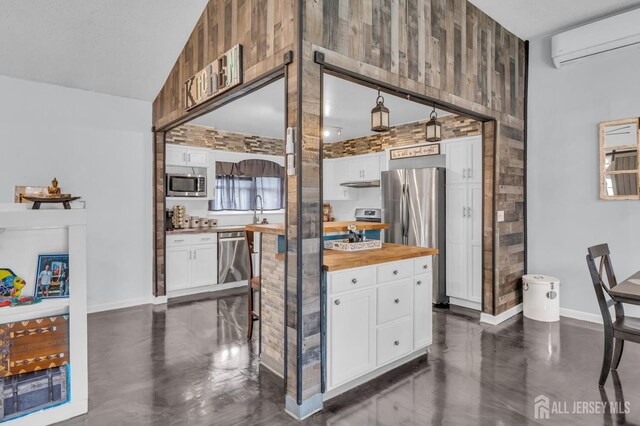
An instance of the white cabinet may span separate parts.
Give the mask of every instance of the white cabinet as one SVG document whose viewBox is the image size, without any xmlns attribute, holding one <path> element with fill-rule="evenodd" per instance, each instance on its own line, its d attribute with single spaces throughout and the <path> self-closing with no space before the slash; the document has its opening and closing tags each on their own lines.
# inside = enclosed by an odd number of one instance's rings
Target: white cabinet
<svg viewBox="0 0 640 426">
<path fill-rule="evenodd" d="M 210 164 L 209 159 L 209 149 L 195 148 L 178 145 L 167 144 L 165 148 L 165 162 L 167 166 L 203 167 L 209 167 Z"/>
<path fill-rule="evenodd" d="M 325 160 L 323 163 L 323 198 L 328 201 L 347 200 L 353 200 L 357 199 L 356 189 L 341 186 L 341 183 L 349 181 L 349 158 L 340 158 L 336 159 Z"/>
<path fill-rule="evenodd" d="M 179 234 L 167 236 L 166 265 L 166 284 L 168 292 L 183 290 L 210 285 L 217 283 L 217 233 L 206 233 L 193 235 Z"/>
<path fill-rule="evenodd" d="M 335 386 L 352 379 L 372 369 L 375 365 L 375 342 L 374 338 L 375 328 L 371 326 L 375 323 L 375 293 L 374 289 L 368 289 L 331 297 L 328 310 L 330 319 L 329 342 L 331 352 L 330 373 L 330 381 Z"/>
<path fill-rule="evenodd" d="M 456 141 L 445 142 L 447 170 L 446 199 L 446 259 L 447 294 L 450 298 L 450 303 L 480 310 L 482 297 L 482 182 L 482 146 L 481 137 Z"/>
<path fill-rule="evenodd" d="M 349 157 L 349 181 L 355 182 L 356 181 L 364 181 L 379 180 L 381 171 L 380 162 L 381 154 L 374 154 L 372 155 L 362 155 Z"/>
<path fill-rule="evenodd" d="M 327 273 L 328 296 L 327 301 L 327 357 L 328 389 L 332 390 L 366 374 L 373 373 L 396 360 L 422 350 L 432 342 L 432 258 L 428 256 L 414 259 L 391 262 Z"/>
</svg>

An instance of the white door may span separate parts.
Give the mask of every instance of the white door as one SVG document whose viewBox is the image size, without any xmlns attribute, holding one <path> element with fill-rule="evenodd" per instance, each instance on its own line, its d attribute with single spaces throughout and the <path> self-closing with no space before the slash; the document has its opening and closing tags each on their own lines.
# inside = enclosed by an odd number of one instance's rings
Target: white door
<svg viewBox="0 0 640 426">
<path fill-rule="evenodd" d="M 467 299 L 467 255 L 468 247 L 467 224 L 467 184 L 457 184 L 457 185 L 447 184 L 446 192 L 446 296 Z"/>
<path fill-rule="evenodd" d="M 479 138 L 472 140 L 469 144 L 469 153 L 470 157 L 468 163 L 468 168 L 469 168 L 467 176 L 469 183 L 482 183 L 482 140 Z"/>
<path fill-rule="evenodd" d="M 329 323 L 329 373 L 330 387 L 333 388 L 374 368 L 376 364 L 375 355 L 375 289 L 369 289 L 330 298 L 328 307 Z"/>
<path fill-rule="evenodd" d="M 362 179 L 367 181 L 374 180 L 379 180 L 381 171 L 380 168 L 380 157 L 377 155 L 362 158 L 361 162 L 361 166 L 363 170 Z"/>
<path fill-rule="evenodd" d="M 176 247 L 166 249 L 166 281 L 167 291 L 177 290 L 191 287 L 191 266 L 192 252 L 191 247 Z"/>
<path fill-rule="evenodd" d="M 340 158 L 342 159 L 335 160 L 333 172 L 332 184 L 333 188 L 333 200 L 350 200 L 355 199 L 354 193 L 354 189 L 343 186 L 340 184 L 350 181 L 350 170 L 352 165 L 350 160 L 347 158 Z"/>
<path fill-rule="evenodd" d="M 214 244 L 213 246 L 198 246 L 193 249 L 192 272 L 192 286 L 194 287 L 214 284 L 217 283 L 217 248 Z"/>
<path fill-rule="evenodd" d="M 204 150 L 195 150 L 189 149 L 187 152 L 187 165 L 191 167 L 206 167 L 209 165 L 208 160 L 208 152 Z"/>
<path fill-rule="evenodd" d="M 481 303 L 482 295 L 482 199 L 482 183 L 469 184 L 469 215 L 468 219 L 469 227 L 469 242 L 468 263 L 469 271 L 468 286 L 469 300 L 474 302 Z"/>
<path fill-rule="evenodd" d="M 182 166 L 186 165 L 186 161 L 187 157 L 186 154 L 186 150 L 184 147 L 173 145 L 168 144 L 165 148 L 165 159 L 166 165 L 171 166 Z"/>
<path fill-rule="evenodd" d="M 459 142 L 445 142 L 446 150 L 446 163 L 447 177 L 446 175 L 447 185 L 465 183 L 467 182 L 467 170 L 469 167 L 468 159 L 469 141 L 461 141 Z"/>
<path fill-rule="evenodd" d="M 432 275 L 423 275 L 415 278 L 413 283 L 414 293 L 413 299 L 414 303 L 413 317 L 414 321 L 414 350 L 429 345 L 432 340 L 432 317 L 431 313 L 432 295 Z"/>
</svg>

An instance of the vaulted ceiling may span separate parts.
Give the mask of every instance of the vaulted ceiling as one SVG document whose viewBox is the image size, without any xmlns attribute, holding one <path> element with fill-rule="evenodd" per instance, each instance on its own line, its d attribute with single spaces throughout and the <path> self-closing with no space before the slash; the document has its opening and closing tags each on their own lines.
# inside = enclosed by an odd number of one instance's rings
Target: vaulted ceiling
<svg viewBox="0 0 640 426">
<path fill-rule="evenodd" d="M 0 74 L 30 80 L 150 101 L 157 95 L 206 4 L 206 0 L 0 0 Z M 528 39 L 571 26 L 639 4 L 640 0 L 469 0 L 521 38 Z"/>
</svg>

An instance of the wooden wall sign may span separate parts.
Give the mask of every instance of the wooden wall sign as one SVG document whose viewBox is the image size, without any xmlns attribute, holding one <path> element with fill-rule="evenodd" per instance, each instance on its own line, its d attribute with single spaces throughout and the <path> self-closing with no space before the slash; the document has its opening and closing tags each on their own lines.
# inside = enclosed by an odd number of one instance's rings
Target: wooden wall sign
<svg viewBox="0 0 640 426">
<path fill-rule="evenodd" d="M 408 158 L 426 156 L 440 155 L 440 143 L 430 144 L 411 147 L 404 148 L 394 149 L 390 151 L 390 156 L 391 160 Z"/>
<path fill-rule="evenodd" d="M 242 84 L 243 75 L 242 64 L 242 45 L 238 44 L 230 49 L 217 59 L 208 65 L 185 82 L 186 109 L 189 110 L 218 95 L 238 85 Z"/>
</svg>

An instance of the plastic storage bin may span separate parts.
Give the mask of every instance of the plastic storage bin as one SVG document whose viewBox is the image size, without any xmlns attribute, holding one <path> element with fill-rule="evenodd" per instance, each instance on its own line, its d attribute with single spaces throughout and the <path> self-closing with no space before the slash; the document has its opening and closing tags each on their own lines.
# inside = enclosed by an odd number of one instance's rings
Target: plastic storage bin
<svg viewBox="0 0 640 426">
<path fill-rule="evenodd" d="M 523 308 L 524 316 L 537 321 L 552 322 L 559 321 L 559 286 L 560 282 L 558 278 L 544 275 L 534 274 L 523 276 Z"/>
</svg>

